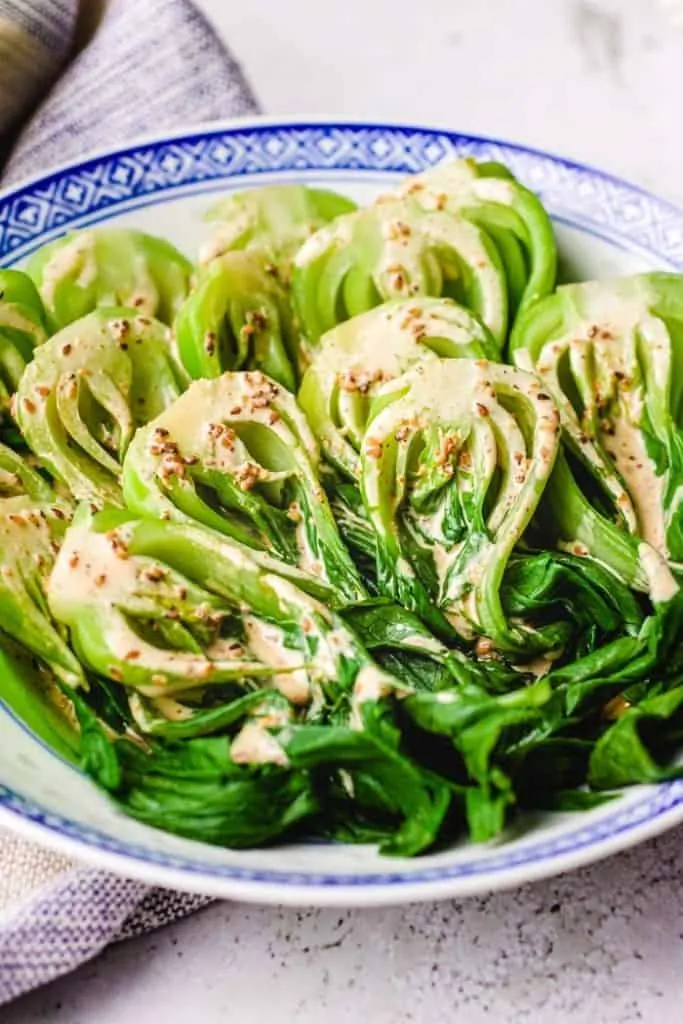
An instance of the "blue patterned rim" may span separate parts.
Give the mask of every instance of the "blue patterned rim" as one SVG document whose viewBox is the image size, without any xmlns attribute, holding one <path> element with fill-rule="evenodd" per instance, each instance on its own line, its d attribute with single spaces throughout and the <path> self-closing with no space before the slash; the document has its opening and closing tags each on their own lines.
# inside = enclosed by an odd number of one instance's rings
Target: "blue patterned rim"
<svg viewBox="0 0 683 1024">
<path fill-rule="evenodd" d="M 500 161 L 540 194 L 555 218 L 599 237 L 618 247 L 653 257 L 663 265 L 683 269 L 683 213 L 663 200 L 607 174 L 547 153 L 492 139 L 407 126 L 352 123 L 255 123 L 210 127 L 124 148 L 61 169 L 6 193 L 0 200 L 0 265 L 10 265 L 62 231 L 175 197 L 211 191 L 246 176 L 273 174 L 280 180 L 310 174 L 317 177 L 350 171 L 361 179 L 419 172 L 453 155 Z M 172 855 L 128 842 L 54 814 L 4 786 L 0 786 L 0 807 L 51 834 L 128 860 L 199 876 L 245 882 L 314 887 L 398 886 L 505 873 L 527 865 L 546 863 L 596 847 L 642 828 L 683 810 L 683 779 L 649 788 L 646 795 L 592 821 L 583 816 L 571 832 L 450 864 L 399 872 L 352 874 L 255 870 Z"/>
<path fill-rule="evenodd" d="M 566 220 L 623 247 L 641 251 L 683 269 L 683 213 L 674 206 L 641 189 L 595 169 L 536 150 L 488 138 L 406 126 L 339 123 L 252 124 L 248 126 L 205 128 L 104 154 L 54 172 L 10 191 L 0 202 L 0 264 L 9 265 L 43 243 L 48 236 L 171 196 L 212 190 L 227 181 L 253 175 L 276 174 L 280 176 L 351 171 L 360 176 L 417 173 L 453 155 L 504 162 L 546 201 L 556 219 Z"/>
<path fill-rule="evenodd" d="M 0 785 L 0 806 L 56 836 L 77 841 L 97 850 L 159 867 L 180 870 L 190 875 L 247 882 L 310 887 L 364 887 L 410 885 L 449 879 L 495 876 L 529 865 L 552 862 L 624 835 L 643 825 L 656 822 L 683 804 L 683 779 L 653 787 L 652 795 L 565 835 L 543 839 L 516 849 L 501 847 L 499 853 L 431 868 L 420 868 L 399 872 L 356 874 L 279 871 L 270 869 L 255 870 L 234 865 L 221 865 L 158 851 L 130 842 L 121 842 L 109 834 L 83 826 L 63 816 L 47 813 L 36 804 Z"/>
</svg>

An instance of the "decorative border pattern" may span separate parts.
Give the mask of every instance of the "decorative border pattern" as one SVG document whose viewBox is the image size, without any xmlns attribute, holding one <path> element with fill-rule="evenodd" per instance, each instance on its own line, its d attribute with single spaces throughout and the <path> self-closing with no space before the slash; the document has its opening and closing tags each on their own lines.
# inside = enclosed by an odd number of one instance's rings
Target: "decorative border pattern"
<svg viewBox="0 0 683 1024">
<path fill-rule="evenodd" d="M 493 140 L 440 131 L 390 125 L 300 123 L 218 127 L 125 148 L 55 172 L 0 196 L 0 265 L 8 265 L 28 254 L 49 236 L 126 209 L 188 193 L 204 191 L 216 183 L 265 173 L 300 177 L 306 173 L 343 172 L 363 175 L 415 173 L 454 155 L 501 161 L 539 194 L 552 212 L 625 248 L 641 251 L 683 271 L 683 213 L 668 203 L 608 175 L 548 154 Z M 53 833 L 118 856 L 199 876 L 294 886 L 325 887 L 398 886 L 504 873 L 528 864 L 546 862 L 591 847 L 661 818 L 683 806 L 683 780 L 660 785 L 644 798 L 563 835 L 446 866 L 411 871 L 360 875 L 258 870 L 229 865 L 218 865 L 156 851 L 80 825 L 59 815 L 46 813 L 39 805 L 0 785 L 0 807 Z"/>
<path fill-rule="evenodd" d="M 683 804 L 683 779 L 656 786 L 652 796 L 602 818 L 597 822 L 558 837 L 550 838 L 515 849 L 503 847 L 497 854 L 428 869 L 418 868 L 414 871 L 353 874 L 255 870 L 234 865 L 209 864 L 205 862 L 158 851 L 130 842 L 124 842 L 98 830 L 84 827 L 63 816 L 47 813 L 36 804 L 0 785 L 0 806 L 60 836 L 76 840 L 102 851 L 166 868 L 181 870 L 191 875 L 251 882 L 311 887 L 344 887 L 395 886 L 434 882 L 441 880 L 496 875 L 530 864 L 557 859 L 615 837 L 662 817 Z"/>
<path fill-rule="evenodd" d="M 105 217 L 120 207 L 140 204 L 177 193 L 204 191 L 211 183 L 267 173 L 300 175 L 307 172 L 337 172 L 405 174 L 419 172 L 453 155 L 505 162 L 519 178 L 536 190 L 554 213 L 569 215 L 575 224 L 602 231 L 622 244 L 639 248 L 683 269 L 683 213 L 665 201 L 606 174 L 555 156 L 491 139 L 400 126 L 348 124 L 279 124 L 209 129 L 123 149 L 65 168 L 9 192 L 0 201 L 0 263 L 11 263 L 45 240 L 46 234 L 68 230 L 85 218 Z"/>
</svg>

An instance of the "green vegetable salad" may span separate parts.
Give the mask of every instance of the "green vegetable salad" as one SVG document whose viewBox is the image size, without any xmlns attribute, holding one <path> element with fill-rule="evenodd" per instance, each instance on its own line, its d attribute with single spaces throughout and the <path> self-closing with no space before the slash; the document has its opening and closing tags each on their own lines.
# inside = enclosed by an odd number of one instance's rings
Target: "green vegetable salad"
<svg viewBox="0 0 683 1024">
<path fill-rule="evenodd" d="M 67 235 L 38 251 L 25 270 L 0 271 L 0 697 L 63 756 L 72 758 L 127 813 L 152 827 L 235 848 L 309 837 L 378 844 L 383 853 L 409 857 L 468 836 L 476 842 L 494 839 L 524 810 L 591 808 L 625 785 L 673 777 L 683 736 L 683 330 L 683 276 L 664 272 L 557 286 L 553 227 L 539 199 L 500 165 L 459 160 L 409 179 L 365 209 L 332 192 L 299 185 L 261 188 L 231 195 L 209 212 L 210 233 L 194 266 L 168 242 L 137 231 L 97 229 Z"/>
</svg>

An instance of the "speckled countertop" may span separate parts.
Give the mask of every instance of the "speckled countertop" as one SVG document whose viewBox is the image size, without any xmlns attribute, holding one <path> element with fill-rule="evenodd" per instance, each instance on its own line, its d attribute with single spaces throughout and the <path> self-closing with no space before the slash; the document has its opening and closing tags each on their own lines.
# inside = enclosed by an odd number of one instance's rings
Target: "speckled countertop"
<svg viewBox="0 0 683 1024">
<path fill-rule="evenodd" d="M 683 1016 L 683 828 L 642 847 L 566 877 L 483 898 L 370 911 L 296 910 L 218 904 L 154 935 L 117 946 L 75 974 L 2 1010 L 2 1024 L 186 1024 L 266 1024 L 358 1024 L 570 1024 L 679 1024 Z M 683 73 L 683 0 L 424 0 L 409 6 L 393 0 L 249 0 L 199 0 L 240 57 L 266 109 L 274 114 L 305 113 L 410 120 L 506 137 L 559 152 L 604 167 L 683 203 L 683 149 L 680 102 Z"/>
<path fill-rule="evenodd" d="M 273 909 L 221 903 L 152 936 L 122 944 L 69 977 L 3 1010 L 2 1024 L 187 1024 L 221 1024 L 225 1022 L 301 1024 L 523 1024 L 679 1024 L 681 1017 L 681 974 L 683 966 L 683 830 L 573 875 L 482 898 L 367 911 Z"/>
</svg>

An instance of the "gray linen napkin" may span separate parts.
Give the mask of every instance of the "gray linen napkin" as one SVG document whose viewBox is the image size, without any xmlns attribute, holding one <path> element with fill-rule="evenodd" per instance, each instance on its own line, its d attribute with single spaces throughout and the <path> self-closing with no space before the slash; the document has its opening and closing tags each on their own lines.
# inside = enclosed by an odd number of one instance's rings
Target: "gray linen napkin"
<svg viewBox="0 0 683 1024">
<path fill-rule="evenodd" d="M 197 122 L 255 112 L 258 108 L 239 68 L 200 12 L 187 0 L 109 0 L 93 40 L 68 64 L 78 16 L 78 0 L 0 0 L 0 146 L 33 107 L 35 112 L 17 136 L 1 181 L 5 185 L 105 146 L 127 142 L 136 135 Z M 150 888 L 141 883 L 83 867 L 0 831 L 0 1005 L 76 967 L 114 941 L 153 929 L 204 905 L 206 898 Z"/>
</svg>

